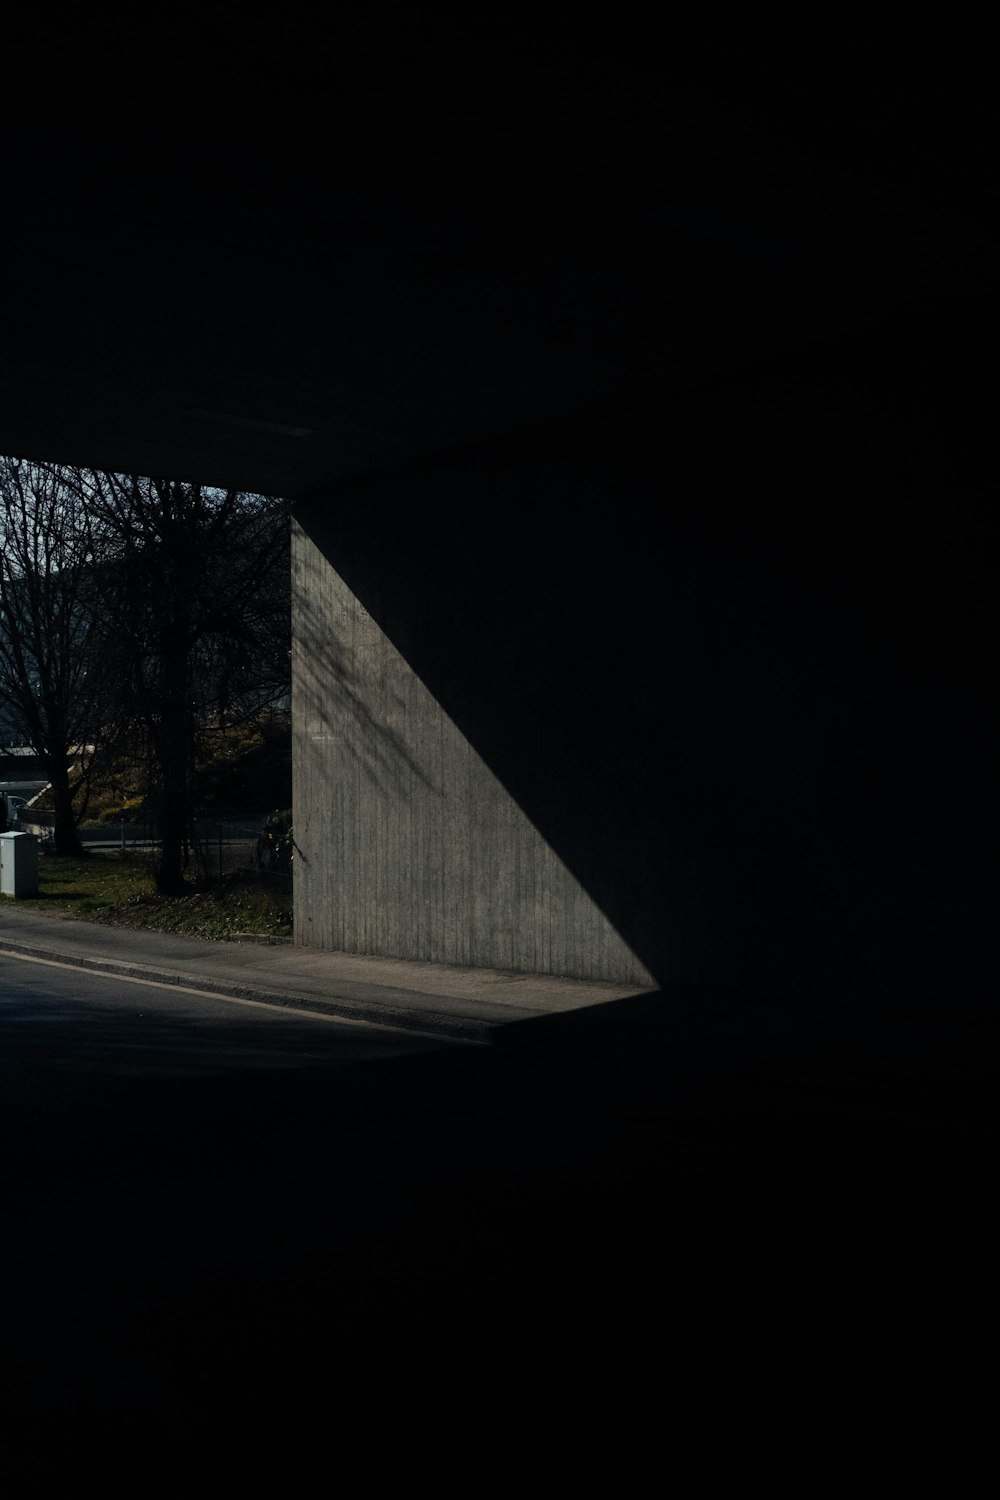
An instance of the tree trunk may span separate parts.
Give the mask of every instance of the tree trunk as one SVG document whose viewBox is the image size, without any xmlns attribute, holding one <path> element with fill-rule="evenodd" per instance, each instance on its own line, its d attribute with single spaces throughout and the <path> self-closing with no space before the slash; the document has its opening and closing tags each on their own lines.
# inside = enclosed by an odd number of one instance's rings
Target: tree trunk
<svg viewBox="0 0 1000 1500">
<path fill-rule="evenodd" d="M 162 695 L 159 730 L 153 745 L 159 788 L 157 819 L 161 848 L 156 874 L 157 891 L 164 895 L 176 895 L 187 889 L 184 873 L 184 854 L 190 814 L 189 761 L 190 733 L 185 654 L 176 644 L 182 638 L 179 629 L 173 638 L 161 648 L 161 659 L 165 658 L 161 691 Z"/>
<path fill-rule="evenodd" d="M 47 767 L 50 779 L 54 811 L 54 841 L 56 854 L 74 856 L 82 853 L 73 807 L 67 765 L 68 753 L 61 756 L 53 757 Z"/>
<path fill-rule="evenodd" d="M 190 561 L 174 529 L 164 521 L 165 532 L 158 558 L 157 588 L 159 681 L 152 716 L 156 726 L 151 739 L 159 786 L 158 829 L 162 846 L 156 872 L 157 891 L 163 895 L 177 895 L 188 889 L 184 876 L 184 853 L 190 814 L 191 696 L 189 677 L 191 621 L 190 582 Z"/>
<path fill-rule="evenodd" d="M 186 889 L 184 874 L 184 849 L 188 827 L 189 812 L 188 757 L 186 730 L 187 709 L 181 676 L 181 691 L 164 692 L 164 710 L 156 739 L 153 746 L 158 781 L 157 824 L 161 847 L 156 870 L 156 886 L 161 895 L 177 895 Z"/>
<path fill-rule="evenodd" d="M 158 819 L 161 848 L 156 870 L 156 888 L 160 895 L 175 895 L 183 893 L 187 888 L 183 872 L 183 847 L 186 828 L 185 797 L 170 792 L 165 786 L 160 806 Z"/>
</svg>

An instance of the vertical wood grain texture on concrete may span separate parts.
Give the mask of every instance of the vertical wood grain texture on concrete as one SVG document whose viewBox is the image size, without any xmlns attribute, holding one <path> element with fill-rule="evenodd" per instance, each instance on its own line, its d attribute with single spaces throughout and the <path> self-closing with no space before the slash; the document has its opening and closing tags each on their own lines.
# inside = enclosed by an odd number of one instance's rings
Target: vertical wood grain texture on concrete
<svg viewBox="0 0 1000 1500">
<path fill-rule="evenodd" d="M 979 830 L 990 675 L 983 660 L 985 573 L 974 576 L 969 601 L 945 590 L 934 612 L 941 548 L 956 579 L 967 562 L 966 541 L 942 534 L 937 493 L 915 497 L 866 428 L 831 407 L 823 361 L 676 397 L 632 391 L 618 404 L 297 498 L 294 548 L 296 940 L 342 950 L 643 984 L 775 993 L 869 993 L 949 982 L 959 931 L 963 953 L 977 953 L 987 889 Z M 986 533 L 971 507 L 969 538 Z"/>
<path fill-rule="evenodd" d="M 295 745 L 296 942 L 337 950 L 526 972 L 553 973 L 598 980 L 652 983 L 652 977 L 475 751 L 302 527 L 293 526 L 293 710 Z"/>
</svg>

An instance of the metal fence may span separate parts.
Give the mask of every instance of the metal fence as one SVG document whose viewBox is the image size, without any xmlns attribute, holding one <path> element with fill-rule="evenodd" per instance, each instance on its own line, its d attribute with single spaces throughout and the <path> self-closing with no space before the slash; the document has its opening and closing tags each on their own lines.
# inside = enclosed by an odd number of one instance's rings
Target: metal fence
<svg viewBox="0 0 1000 1500">
<path fill-rule="evenodd" d="M 185 862 L 189 872 L 203 880 L 244 873 L 271 878 L 282 888 L 291 888 L 291 871 L 289 866 L 276 856 L 275 841 L 267 839 L 265 828 L 267 812 L 219 812 L 197 819 L 191 827 L 185 851 Z M 84 848 L 111 852 L 156 854 L 161 846 L 155 827 L 150 821 L 128 821 L 122 820 L 80 826 L 79 833 Z M 52 815 L 26 812 L 17 826 L 36 835 L 44 848 L 52 843 Z"/>
<path fill-rule="evenodd" d="M 237 815 L 198 819 L 191 829 L 191 857 L 201 878 L 208 878 L 241 872 L 271 873 L 262 866 L 260 844 L 264 818 L 260 815 Z"/>
</svg>

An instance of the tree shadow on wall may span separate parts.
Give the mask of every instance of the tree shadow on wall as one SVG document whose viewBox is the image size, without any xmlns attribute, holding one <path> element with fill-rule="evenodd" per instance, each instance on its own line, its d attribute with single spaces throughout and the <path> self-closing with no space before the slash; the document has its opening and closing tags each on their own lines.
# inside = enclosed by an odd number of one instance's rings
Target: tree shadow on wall
<svg viewBox="0 0 1000 1500">
<path fill-rule="evenodd" d="M 458 452 L 299 506 L 298 521 L 459 730 L 632 949 L 666 985 L 685 978 L 794 990 L 808 983 L 847 991 L 939 982 L 969 957 L 982 903 L 974 838 L 983 706 L 973 673 L 952 671 L 953 652 L 964 651 L 965 592 L 982 595 L 980 574 L 958 550 L 951 574 L 940 567 L 961 538 L 935 527 L 926 452 L 910 473 L 906 433 L 888 421 L 873 431 L 859 415 L 899 371 L 876 340 L 870 391 L 853 389 L 859 350 L 782 366 L 680 398 L 646 392 L 629 404 Z M 343 710 L 354 720 L 369 776 L 417 775 L 406 745 L 365 707 L 371 691 L 348 662 Z M 924 570 L 934 594 L 936 635 L 922 622 Z M 964 520 L 980 525 L 972 498 Z"/>
<path fill-rule="evenodd" d="M 299 589 L 294 604 L 294 628 L 298 661 L 295 681 L 297 733 L 336 742 L 338 748 L 377 791 L 389 797 L 405 792 L 414 779 L 431 792 L 440 792 L 414 754 L 404 734 L 391 721 L 405 716 L 406 700 L 398 684 L 399 672 L 393 674 L 395 682 L 387 676 L 388 651 L 379 662 L 360 666 L 350 644 L 333 636 L 328 616 L 313 591 Z"/>
</svg>

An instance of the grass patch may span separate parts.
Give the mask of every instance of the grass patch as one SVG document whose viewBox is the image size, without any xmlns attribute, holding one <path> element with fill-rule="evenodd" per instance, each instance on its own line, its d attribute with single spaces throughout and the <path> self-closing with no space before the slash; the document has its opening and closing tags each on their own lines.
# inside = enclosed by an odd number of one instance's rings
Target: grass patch
<svg viewBox="0 0 1000 1500">
<path fill-rule="evenodd" d="M 171 932 L 213 940 L 225 940 L 248 934 L 276 938 L 292 936 L 291 890 L 289 881 L 248 871 L 231 874 L 206 885 L 191 884 L 190 890 L 173 898 L 156 894 L 152 861 L 148 856 L 95 852 L 85 858 L 43 856 L 39 862 L 39 894 L 34 898 L 17 898 L 19 906 L 117 926 Z"/>
</svg>

